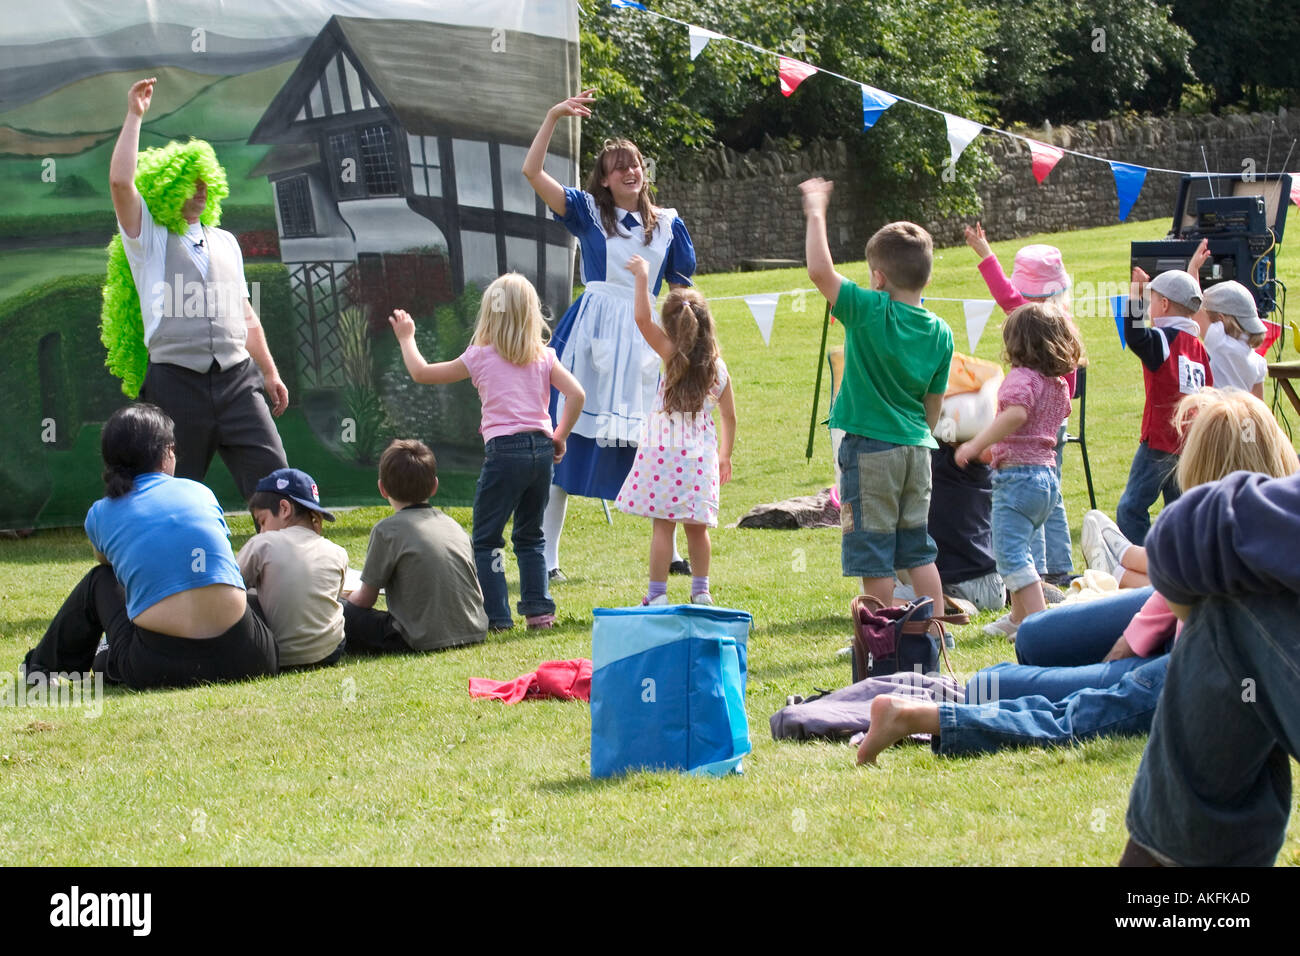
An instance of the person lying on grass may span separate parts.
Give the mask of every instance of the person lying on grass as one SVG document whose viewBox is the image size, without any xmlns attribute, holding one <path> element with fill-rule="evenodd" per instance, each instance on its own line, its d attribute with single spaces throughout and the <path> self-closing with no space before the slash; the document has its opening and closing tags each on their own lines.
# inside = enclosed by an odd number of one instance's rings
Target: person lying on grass
<svg viewBox="0 0 1300 956">
<path fill-rule="evenodd" d="M 1072 633 L 1065 628 L 1080 618 L 1078 607 L 1044 611 L 1032 619 L 1041 633 L 1051 634 L 1054 620 L 1066 625 L 1054 633 L 1057 655 L 1070 660 L 1086 645 L 1098 654 L 1112 639 L 1114 643 L 1102 664 L 1078 667 L 1044 667 L 1028 665 L 998 665 L 977 673 L 967 686 L 966 704 L 936 703 L 891 694 L 872 700 L 870 729 L 858 749 L 857 763 L 874 763 L 881 752 L 911 734 L 929 733 L 935 753 L 950 755 L 993 752 L 1007 747 L 1059 745 L 1093 737 L 1141 734 L 1150 729 L 1169 657 L 1163 650 L 1176 632 L 1175 616 L 1161 595 L 1152 592 L 1118 639 L 1104 628 L 1116 615 L 1106 612 L 1101 599 L 1083 606 L 1088 626 Z M 1280 478 L 1300 471 L 1300 460 L 1266 406 L 1246 392 L 1208 389 L 1183 399 L 1176 418 L 1186 438 L 1178 476 L 1182 488 L 1217 481 L 1235 471 L 1252 471 Z M 1132 596 L 1120 595 L 1108 601 L 1132 602 Z"/>
</svg>

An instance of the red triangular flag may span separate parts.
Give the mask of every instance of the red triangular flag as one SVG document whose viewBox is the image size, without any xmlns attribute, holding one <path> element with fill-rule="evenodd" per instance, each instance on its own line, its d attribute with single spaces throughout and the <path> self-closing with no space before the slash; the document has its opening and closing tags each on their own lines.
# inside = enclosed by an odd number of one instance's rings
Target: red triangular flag
<svg viewBox="0 0 1300 956">
<path fill-rule="evenodd" d="M 1267 358 L 1267 353 L 1269 349 L 1277 340 L 1281 336 L 1282 328 L 1280 324 L 1264 319 L 1262 319 L 1266 329 L 1264 342 L 1254 351 Z"/>
<path fill-rule="evenodd" d="M 782 56 L 779 59 L 779 72 L 781 93 L 788 98 L 806 78 L 818 72 L 817 68 L 801 61 Z"/>
<path fill-rule="evenodd" d="M 1292 174 L 1292 185 L 1290 197 L 1292 203 L 1300 207 L 1300 173 Z"/>
<path fill-rule="evenodd" d="M 1032 171 L 1037 182 L 1041 185 L 1063 156 L 1063 151 L 1059 148 L 1034 140 L 1028 140 L 1032 156 Z"/>
</svg>

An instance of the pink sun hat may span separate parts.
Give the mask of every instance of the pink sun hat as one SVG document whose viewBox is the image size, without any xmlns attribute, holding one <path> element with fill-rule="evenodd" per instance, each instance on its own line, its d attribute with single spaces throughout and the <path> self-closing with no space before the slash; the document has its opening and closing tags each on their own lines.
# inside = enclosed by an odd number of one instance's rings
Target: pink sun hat
<svg viewBox="0 0 1300 956">
<path fill-rule="evenodd" d="M 1071 286 L 1070 279 L 1064 268 L 1059 248 L 1043 244 L 1032 244 L 1023 247 L 1016 253 L 1010 283 L 1025 298 L 1044 298 L 1059 294 Z"/>
</svg>

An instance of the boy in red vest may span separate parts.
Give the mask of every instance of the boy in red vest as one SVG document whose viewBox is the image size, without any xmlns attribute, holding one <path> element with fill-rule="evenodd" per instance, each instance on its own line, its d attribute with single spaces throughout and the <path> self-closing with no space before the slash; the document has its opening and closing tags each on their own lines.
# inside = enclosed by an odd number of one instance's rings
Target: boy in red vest
<svg viewBox="0 0 1300 956">
<path fill-rule="evenodd" d="M 1182 396 L 1213 385 L 1209 359 L 1200 337 L 1200 328 L 1192 318 L 1200 309 L 1202 298 L 1197 280 L 1184 271 L 1166 271 L 1151 280 L 1141 268 L 1133 267 L 1129 314 L 1133 316 L 1125 335 L 1128 347 L 1142 362 L 1146 397 L 1139 444 L 1116 515 L 1118 527 L 1130 542 L 1141 546 L 1150 528 L 1150 507 L 1162 493 L 1166 506 L 1181 495 L 1175 475 L 1182 442 L 1172 423 L 1173 412 Z M 1149 289 L 1151 328 L 1144 325 L 1140 312 L 1144 288 Z"/>
</svg>

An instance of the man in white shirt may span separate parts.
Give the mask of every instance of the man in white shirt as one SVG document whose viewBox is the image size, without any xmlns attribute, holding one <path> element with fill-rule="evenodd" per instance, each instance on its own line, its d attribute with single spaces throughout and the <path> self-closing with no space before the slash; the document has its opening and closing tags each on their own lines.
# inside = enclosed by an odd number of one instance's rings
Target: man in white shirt
<svg viewBox="0 0 1300 956">
<path fill-rule="evenodd" d="M 246 500 L 262 476 L 288 463 L 273 421 L 288 406 L 288 393 L 268 348 L 261 323 L 249 300 L 241 253 L 234 235 L 200 222 L 210 198 L 222 198 L 226 189 L 209 198 L 209 183 L 197 177 L 180 212 L 183 221 L 162 223 L 154 218 L 167 210 L 151 210 L 136 185 L 139 134 L 156 79 L 138 80 L 128 92 L 128 111 L 110 162 L 110 187 L 123 245 L 139 299 L 149 363 L 139 398 L 159 405 L 176 423 L 176 476 L 203 481 L 214 453 L 220 452 Z M 206 142 L 167 146 L 181 154 L 203 155 L 215 167 L 215 158 Z M 177 184 L 194 175 L 188 162 L 180 162 L 174 175 Z M 261 394 L 264 385 L 271 407 Z"/>
</svg>

